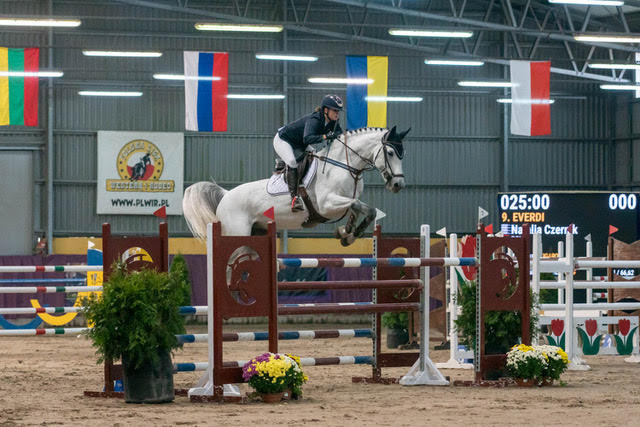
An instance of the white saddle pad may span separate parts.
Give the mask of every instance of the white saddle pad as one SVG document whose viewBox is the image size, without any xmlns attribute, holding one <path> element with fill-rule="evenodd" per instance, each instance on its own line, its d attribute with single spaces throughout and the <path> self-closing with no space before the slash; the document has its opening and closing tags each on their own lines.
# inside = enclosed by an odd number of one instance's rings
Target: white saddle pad
<svg viewBox="0 0 640 427">
<path fill-rule="evenodd" d="M 289 194 L 288 186 L 284 178 L 285 173 L 281 173 L 277 174 L 274 173 L 269 180 L 267 184 L 266 190 L 268 194 L 273 195 Z M 302 186 L 308 189 L 308 186 L 315 176 L 317 170 L 318 160 L 317 158 L 314 158 L 307 172 L 302 181 Z"/>
</svg>

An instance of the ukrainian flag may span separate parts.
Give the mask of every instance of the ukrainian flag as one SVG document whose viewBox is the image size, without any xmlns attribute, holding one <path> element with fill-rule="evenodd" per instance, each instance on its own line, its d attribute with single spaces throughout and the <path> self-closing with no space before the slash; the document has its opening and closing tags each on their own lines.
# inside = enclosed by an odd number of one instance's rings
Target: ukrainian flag
<svg viewBox="0 0 640 427">
<path fill-rule="evenodd" d="M 346 56 L 346 62 L 347 78 L 365 78 L 372 79 L 373 83 L 366 85 L 347 84 L 347 129 L 355 129 L 365 127 L 386 127 L 387 121 L 387 108 L 386 101 L 375 101 L 367 100 L 366 97 L 376 96 L 387 97 L 388 67 L 388 57 L 376 56 Z"/>
</svg>

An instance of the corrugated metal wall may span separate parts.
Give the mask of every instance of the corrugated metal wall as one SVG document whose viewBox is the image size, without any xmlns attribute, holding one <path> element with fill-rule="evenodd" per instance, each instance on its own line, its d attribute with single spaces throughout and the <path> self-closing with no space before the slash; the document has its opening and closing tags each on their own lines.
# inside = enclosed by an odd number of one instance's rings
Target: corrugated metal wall
<svg viewBox="0 0 640 427">
<path fill-rule="evenodd" d="M 92 21 L 91 30 L 78 37 L 71 29 L 55 33 L 54 67 L 65 71 L 64 78 L 54 81 L 55 146 L 54 195 L 54 235 L 99 235 L 101 222 L 111 221 L 115 233 L 155 233 L 156 217 L 96 215 L 96 131 L 106 130 L 184 131 L 184 96 L 181 84 L 152 80 L 153 72 L 182 74 L 182 50 L 230 51 L 230 92 L 282 92 L 283 64 L 254 59 L 255 52 L 281 50 L 282 36 L 209 35 L 192 30 L 196 18 L 149 8 L 87 2 L 55 2 L 56 14 L 92 16 L 126 16 L 131 19 Z M 334 92 L 344 96 L 344 88 L 313 86 L 305 80 L 311 76 L 344 76 L 344 54 L 389 55 L 389 95 L 423 95 L 422 103 L 389 103 L 388 124 L 413 128 L 408 138 L 405 166 L 408 188 L 397 195 L 385 191 L 378 173 L 367 174 L 364 199 L 386 212 L 385 231 L 401 233 L 416 233 L 420 223 L 430 223 L 435 229 L 446 226 L 449 231 L 466 232 L 474 231 L 478 204 L 493 212 L 489 220 L 496 222 L 496 192 L 503 190 L 503 131 L 505 106 L 495 103 L 501 92 L 464 90 L 455 84 L 460 79 L 505 78 L 503 67 L 490 64 L 478 69 L 426 67 L 423 62 L 425 54 L 347 41 L 321 41 L 318 36 L 288 34 L 289 51 L 314 53 L 322 58 L 316 63 L 288 63 L 287 121 L 311 111 L 325 93 Z M 552 91 L 576 96 L 559 97 L 552 109 L 552 136 L 548 138 L 509 138 L 507 183 L 510 190 L 557 189 L 595 190 L 639 181 L 640 168 L 633 168 L 629 160 L 637 141 L 630 142 L 629 118 L 622 116 L 627 105 L 626 98 L 614 104 L 590 83 L 577 83 L 562 76 L 552 75 Z M 185 132 L 185 185 L 212 177 L 226 188 L 268 176 L 273 164 L 271 140 L 277 128 L 283 124 L 283 101 L 253 101 L 229 100 L 229 132 L 217 134 Z M 1 143 L 7 143 L 9 135 L 15 135 L 11 142 L 44 144 L 46 133 L 46 84 L 41 84 L 40 129 L 0 128 Z M 81 48 L 156 49 L 165 52 L 159 59 L 112 59 L 84 57 Z M 47 64 L 46 33 L 29 33 L 2 34 L 2 45 L 14 47 L 43 46 L 41 64 Z M 141 89 L 145 95 L 135 99 L 78 97 L 77 90 L 114 88 Z M 46 211 L 44 196 L 45 157 L 37 153 L 36 197 L 40 201 L 35 231 L 45 230 Z M 34 13 L 32 8 L 45 2 L 11 2 L 7 14 Z M 171 235 L 189 235 L 182 217 L 170 217 Z M 333 226 L 322 226 L 310 233 L 329 233 Z M 273 10 L 264 7 L 264 19 L 272 18 Z M 257 8 L 269 2 L 255 1 L 250 7 Z"/>
</svg>

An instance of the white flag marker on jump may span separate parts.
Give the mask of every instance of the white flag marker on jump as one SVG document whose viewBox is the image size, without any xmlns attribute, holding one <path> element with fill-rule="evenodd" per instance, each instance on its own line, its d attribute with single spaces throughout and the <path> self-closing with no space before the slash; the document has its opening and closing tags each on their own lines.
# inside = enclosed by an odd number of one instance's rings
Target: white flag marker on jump
<svg viewBox="0 0 640 427">
<path fill-rule="evenodd" d="M 589 234 L 584 237 L 584 238 L 587 242 L 591 242 L 592 240 L 591 234 Z"/>
<path fill-rule="evenodd" d="M 375 221 L 377 221 L 385 217 L 386 217 L 386 213 L 377 208 L 376 209 L 376 214 Z"/>
<path fill-rule="evenodd" d="M 444 237 L 446 237 L 446 227 L 443 227 L 435 232 L 435 234 Z"/>
<path fill-rule="evenodd" d="M 489 215 L 489 212 L 482 208 L 483 207 L 478 206 L 478 222 L 482 221 L 481 220 Z"/>
</svg>

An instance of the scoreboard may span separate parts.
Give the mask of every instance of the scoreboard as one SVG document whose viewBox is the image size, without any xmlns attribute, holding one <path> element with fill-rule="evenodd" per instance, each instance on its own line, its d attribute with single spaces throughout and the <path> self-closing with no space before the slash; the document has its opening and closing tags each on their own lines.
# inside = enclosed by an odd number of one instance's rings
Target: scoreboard
<svg viewBox="0 0 640 427">
<path fill-rule="evenodd" d="M 568 226 L 574 223 L 574 244 L 576 256 L 585 256 L 585 237 L 590 234 L 593 242 L 593 256 L 606 256 L 609 224 L 619 229 L 613 236 L 618 239 L 630 243 L 639 239 L 640 201 L 640 193 L 634 192 L 511 192 L 507 193 L 498 193 L 497 204 L 500 222 L 500 230 L 506 235 L 522 234 L 522 225 L 528 222 L 531 226 L 531 232 L 542 234 L 543 253 L 548 254 L 557 254 L 557 241 L 564 241 Z"/>
</svg>

